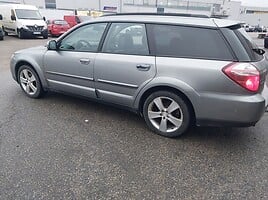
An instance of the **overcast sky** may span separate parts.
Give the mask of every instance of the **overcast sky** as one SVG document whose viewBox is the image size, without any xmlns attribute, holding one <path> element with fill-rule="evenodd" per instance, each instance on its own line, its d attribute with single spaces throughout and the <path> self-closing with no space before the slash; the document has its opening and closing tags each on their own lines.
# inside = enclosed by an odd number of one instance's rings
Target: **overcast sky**
<svg viewBox="0 0 268 200">
<path fill-rule="evenodd" d="M 243 5 L 253 6 L 260 7 L 268 7 L 268 0 L 239 0 L 241 1 Z"/>
</svg>

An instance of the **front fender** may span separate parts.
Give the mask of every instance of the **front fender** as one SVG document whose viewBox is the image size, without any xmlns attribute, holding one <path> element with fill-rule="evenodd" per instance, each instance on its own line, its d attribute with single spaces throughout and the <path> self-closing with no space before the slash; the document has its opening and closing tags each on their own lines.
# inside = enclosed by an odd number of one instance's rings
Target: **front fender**
<svg viewBox="0 0 268 200">
<path fill-rule="evenodd" d="M 13 67 L 11 66 L 14 70 L 11 69 L 11 70 L 15 77 L 17 82 L 18 82 L 18 76 L 17 71 L 18 73 L 18 68 L 21 64 L 22 63 L 27 63 L 30 65 L 31 65 L 38 75 L 42 85 L 44 89 L 46 89 L 48 88 L 48 84 L 44 75 L 44 73 L 42 69 L 43 60 L 43 56 L 41 56 L 36 59 L 33 58 L 33 57 L 26 55 L 17 55 L 19 56 L 15 56 L 15 62 L 14 62 L 10 64 L 15 66 Z"/>
</svg>

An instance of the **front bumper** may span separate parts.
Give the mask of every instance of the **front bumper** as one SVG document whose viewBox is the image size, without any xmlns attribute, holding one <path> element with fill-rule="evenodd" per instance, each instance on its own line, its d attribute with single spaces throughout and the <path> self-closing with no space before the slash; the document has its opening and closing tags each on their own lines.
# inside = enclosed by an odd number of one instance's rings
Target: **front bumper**
<svg viewBox="0 0 268 200">
<path fill-rule="evenodd" d="M 24 37 L 28 37 L 43 36 L 47 36 L 48 34 L 48 29 L 44 29 L 41 31 L 32 31 L 27 29 L 21 28 L 23 29 L 20 29 L 22 34 L 23 34 Z"/>
</svg>

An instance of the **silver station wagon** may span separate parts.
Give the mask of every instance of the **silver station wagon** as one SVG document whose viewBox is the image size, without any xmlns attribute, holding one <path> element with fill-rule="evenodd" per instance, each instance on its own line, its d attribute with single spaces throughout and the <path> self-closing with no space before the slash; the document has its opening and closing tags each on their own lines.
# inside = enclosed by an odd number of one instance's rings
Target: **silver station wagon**
<svg viewBox="0 0 268 200">
<path fill-rule="evenodd" d="M 169 137 L 175 137 L 185 133 L 191 125 L 204 126 L 253 126 L 259 121 L 267 108 L 268 92 L 268 63 L 263 55 L 265 52 L 257 47 L 238 22 L 209 18 L 204 16 L 185 14 L 176 14 L 130 13 L 104 16 L 77 26 L 73 28 L 56 40 L 52 40 L 45 46 L 22 50 L 14 53 L 11 59 L 11 70 L 13 78 L 18 82 L 26 95 L 32 98 L 38 98 L 50 90 L 62 92 L 117 105 L 133 110 L 142 115 L 149 128 L 158 134 Z"/>
</svg>

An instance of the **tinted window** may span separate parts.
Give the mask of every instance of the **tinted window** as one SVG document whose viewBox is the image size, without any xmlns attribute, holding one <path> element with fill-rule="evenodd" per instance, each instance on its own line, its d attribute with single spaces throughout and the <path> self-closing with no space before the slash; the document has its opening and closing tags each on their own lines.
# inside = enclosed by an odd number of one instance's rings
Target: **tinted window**
<svg viewBox="0 0 268 200">
<path fill-rule="evenodd" d="M 114 23 L 111 27 L 104 43 L 103 50 L 103 52 L 110 53 L 126 54 L 141 55 L 148 55 L 149 53 L 147 39 L 146 35 L 145 26 L 144 24 L 126 23 Z"/>
<path fill-rule="evenodd" d="M 258 61 L 262 59 L 264 58 L 262 57 L 264 56 L 260 55 L 254 51 L 252 50 L 254 49 L 258 49 L 258 47 L 252 39 L 246 32 L 243 28 L 240 28 L 233 31 L 237 34 L 237 35 L 245 48 L 247 50 L 249 57 L 250 55 L 251 61 Z"/>
<path fill-rule="evenodd" d="M 56 0 L 45 0 L 45 8 L 57 9 L 56 8 Z"/>
<path fill-rule="evenodd" d="M 222 60 L 233 60 L 233 57 L 228 48 L 225 42 L 217 30 L 211 29 L 199 28 L 178 26 L 168 25 L 149 25 L 149 34 L 152 38 L 154 45 L 156 55 L 161 56 L 187 57 L 192 58 L 217 59 Z"/>
<path fill-rule="evenodd" d="M 98 49 L 99 44 L 104 31 L 107 24 L 105 23 L 99 23 L 97 24 L 93 24 L 87 25 L 80 27 L 71 33 L 61 41 L 60 45 L 60 49 L 62 50 L 75 51 L 83 51 L 96 52 Z"/>
<path fill-rule="evenodd" d="M 225 36 L 225 37 L 228 41 L 232 48 L 234 52 L 237 57 L 238 61 L 247 62 L 251 61 L 251 59 L 248 53 L 241 42 L 238 37 L 233 30 L 232 30 L 228 28 L 222 28 L 221 30 Z"/>
</svg>

